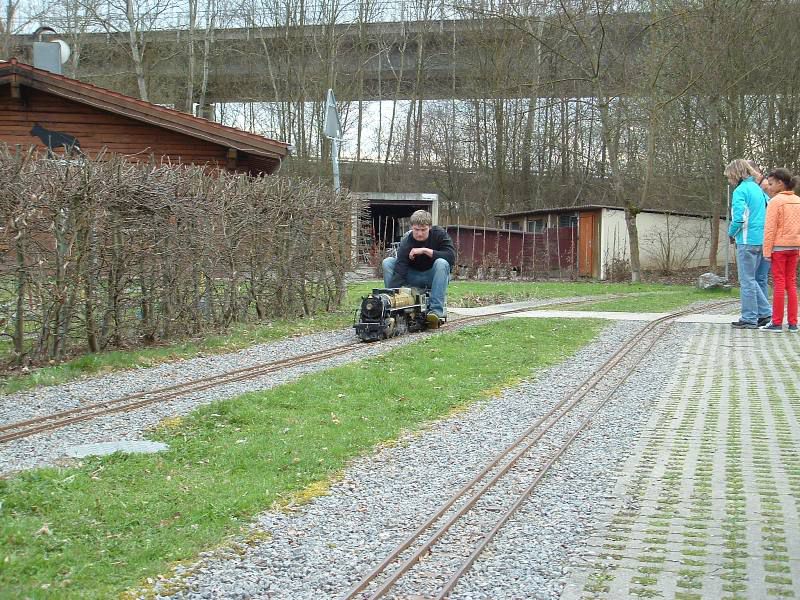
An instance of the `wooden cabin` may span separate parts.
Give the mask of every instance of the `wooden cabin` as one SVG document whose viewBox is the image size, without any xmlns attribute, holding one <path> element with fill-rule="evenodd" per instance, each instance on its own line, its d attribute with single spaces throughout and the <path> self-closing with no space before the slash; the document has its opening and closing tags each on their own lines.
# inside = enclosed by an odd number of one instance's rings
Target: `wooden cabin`
<svg viewBox="0 0 800 600">
<path fill-rule="evenodd" d="M 92 158 L 107 153 L 123 155 L 133 160 L 163 160 L 178 164 L 206 165 L 249 174 L 275 173 L 288 153 L 288 144 L 144 101 L 12 60 L 0 63 L 0 143 L 27 148 L 31 146 L 59 155 L 79 152 Z"/>
</svg>

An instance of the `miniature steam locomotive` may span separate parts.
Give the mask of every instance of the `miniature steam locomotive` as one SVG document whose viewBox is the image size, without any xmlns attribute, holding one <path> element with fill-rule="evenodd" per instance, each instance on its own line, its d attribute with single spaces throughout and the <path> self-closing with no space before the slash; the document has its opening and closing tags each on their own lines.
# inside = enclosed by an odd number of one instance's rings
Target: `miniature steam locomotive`
<svg viewBox="0 0 800 600">
<path fill-rule="evenodd" d="M 427 290 L 405 287 L 397 288 L 373 289 L 372 293 L 362 299 L 361 307 L 355 314 L 354 327 L 358 336 L 362 341 L 369 342 L 381 340 L 411 332 L 424 330 L 427 326 L 427 319 L 429 296 Z"/>
</svg>

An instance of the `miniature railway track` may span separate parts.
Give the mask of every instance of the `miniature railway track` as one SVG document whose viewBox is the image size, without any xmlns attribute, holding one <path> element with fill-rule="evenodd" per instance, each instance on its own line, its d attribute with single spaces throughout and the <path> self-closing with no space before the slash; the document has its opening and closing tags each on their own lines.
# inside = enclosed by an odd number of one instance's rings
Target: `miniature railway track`
<svg viewBox="0 0 800 600">
<path fill-rule="evenodd" d="M 694 312 L 690 309 L 667 315 L 651 322 L 622 346 L 592 375 L 582 382 L 572 394 L 558 402 L 493 459 L 469 482 L 462 487 L 343 596 L 343 600 L 359 598 L 378 599 L 397 589 L 396 583 L 412 571 L 418 563 L 431 554 L 433 548 L 444 541 L 445 536 L 467 520 L 470 514 L 481 511 L 481 503 L 498 483 L 516 467 L 531 459 L 532 452 L 546 444 L 540 443 L 556 424 L 563 423 L 572 412 L 580 409 L 584 399 L 637 347 L 641 347 L 640 355 L 644 357 L 667 330 L 666 324 L 679 317 Z M 446 599 L 457 583 L 505 524 L 525 502 L 549 470 L 588 426 L 592 420 L 637 368 L 639 360 L 625 366 L 615 382 L 577 416 L 577 425 L 572 426 L 556 445 L 556 449 L 537 464 L 536 473 L 521 492 L 514 494 L 497 518 L 492 517 L 493 524 L 488 531 L 482 531 L 466 559 L 461 559 L 445 583 L 434 590 L 414 590 L 414 597 Z M 720 308 L 735 302 L 726 300 L 707 308 Z M 465 552 L 461 546 L 454 550 L 461 557 Z M 492 506 L 491 512 L 497 511 L 496 506 Z M 448 552 L 445 546 L 441 554 Z"/>
<path fill-rule="evenodd" d="M 134 410 L 149 405 L 166 401 L 207 389 L 244 380 L 252 379 L 284 369 L 320 361 L 350 352 L 354 349 L 364 345 L 360 342 L 354 342 L 320 351 L 231 371 L 218 375 L 194 380 L 184 383 L 128 395 L 112 400 L 95 403 L 27 420 L 0 426 L 0 443 L 7 442 L 109 414 Z"/>
<path fill-rule="evenodd" d="M 151 405 L 179 398 L 197 392 L 231 383 L 253 379 L 285 369 L 315 363 L 365 347 L 363 342 L 358 341 L 298 356 L 260 364 L 178 384 L 124 396 L 116 399 L 93 403 L 39 417 L 0 426 L 0 444 L 59 429 L 64 427 L 110 414 L 132 411 Z M 516 313 L 532 311 L 540 307 L 512 309 L 492 314 L 466 317 L 454 321 L 452 330 L 468 324 L 492 319 Z M 607 295 L 601 299 L 593 298 L 587 300 L 555 302 L 546 306 L 559 306 L 578 305 L 610 299 Z"/>
</svg>

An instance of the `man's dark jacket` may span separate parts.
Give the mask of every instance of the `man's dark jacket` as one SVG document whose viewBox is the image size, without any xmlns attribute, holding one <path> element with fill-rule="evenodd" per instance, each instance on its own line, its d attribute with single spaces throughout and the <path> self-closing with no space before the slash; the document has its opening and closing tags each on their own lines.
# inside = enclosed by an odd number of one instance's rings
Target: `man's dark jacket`
<svg viewBox="0 0 800 600">
<path fill-rule="evenodd" d="M 393 288 L 402 286 L 405 282 L 405 278 L 409 268 L 419 271 L 426 271 L 432 268 L 434 261 L 439 258 L 446 259 L 452 269 L 454 267 L 456 254 L 452 240 L 443 227 L 431 226 L 428 237 L 425 241 L 416 241 L 410 231 L 405 234 L 399 245 L 397 253 L 397 260 L 393 276 L 389 286 Z M 409 259 L 409 253 L 414 248 L 429 248 L 433 250 L 433 255 L 432 259 L 425 255 L 417 256 L 414 260 Z"/>
</svg>

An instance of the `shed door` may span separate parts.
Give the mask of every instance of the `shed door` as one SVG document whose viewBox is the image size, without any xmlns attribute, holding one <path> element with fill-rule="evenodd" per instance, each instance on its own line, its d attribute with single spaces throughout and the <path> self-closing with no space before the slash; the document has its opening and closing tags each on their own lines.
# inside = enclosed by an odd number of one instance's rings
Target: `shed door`
<svg viewBox="0 0 800 600">
<path fill-rule="evenodd" d="M 578 234 L 579 250 L 579 275 L 593 277 L 593 267 L 596 262 L 598 247 L 595 237 L 596 225 L 599 224 L 599 213 L 582 212 L 579 216 L 579 230 Z"/>
</svg>

